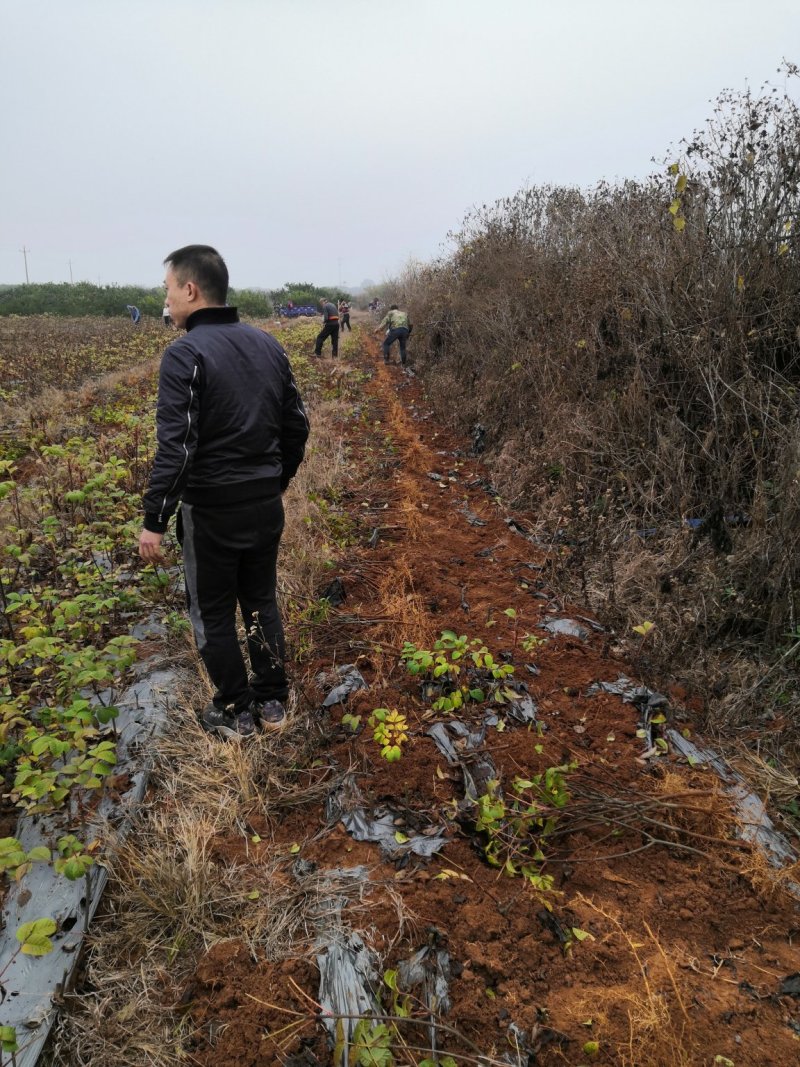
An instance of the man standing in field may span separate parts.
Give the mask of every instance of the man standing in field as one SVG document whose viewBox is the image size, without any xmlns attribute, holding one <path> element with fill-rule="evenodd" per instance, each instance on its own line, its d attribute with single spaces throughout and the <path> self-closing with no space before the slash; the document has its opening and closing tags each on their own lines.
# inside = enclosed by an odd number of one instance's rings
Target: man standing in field
<svg viewBox="0 0 800 1067">
<path fill-rule="evenodd" d="M 350 322 L 350 316 L 351 308 L 349 302 L 345 300 L 340 300 L 339 303 L 340 329 L 343 335 L 346 327 L 352 333 L 352 328 Z"/>
<path fill-rule="evenodd" d="M 161 543 L 169 518 L 178 506 L 178 537 L 182 544 L 188 608 L 198 650 L 216 690 L 213 700 L 201 713 L 201 723 L 208 729 L 235 740 L 254 735 L 257 722 L 267 730 L 281 729 L 287 719 L 283 704 L 288 694 L 284 633 L 276 599 L 276 563 L 285 518 L 281 496 L 302 461 L 310 426 L 285 351 L 271 335 L 240 322 L 236 308 L 225 306 L 229 274 L 221 255 L 209 246 L 190 244 L 165 258 L 167 303 L 173 324 L 188 331 L 168 346 L 161 361 L 157 410 L 157 450 L 144 503 L 145 520 L 139 543 L 140 557 L 153 564 L 163 560 Z M 248 675 L 236 632 L 237 602 L 245 622 L 252 679 Z"/>
<path fill-rule="evenodd" d="M 412 328 L 409 323 L 409 317 L 407 312 L 399 310 L 397 304 L 392 304 L 389 311 L 375 331 L 377 333 L 383 329 L 387 331 L 382 345 L 385 364 L 389 362 L 391 346 L 396 340 L 399 344 L 401 365 L 405 366 L 407 362 L 406 343 Z"/>
<path fill-rule="evenodd" d="M 336 358 L 338 354 L 339 320 L 337 306 L 323 297 L 319 302 L 323 313 L 323 327 L 316 339 L 315 346 L 315 356 L 321 357 L 323 343 L 327 337 L 331 337 L 332 357 Z"/>
</svg>

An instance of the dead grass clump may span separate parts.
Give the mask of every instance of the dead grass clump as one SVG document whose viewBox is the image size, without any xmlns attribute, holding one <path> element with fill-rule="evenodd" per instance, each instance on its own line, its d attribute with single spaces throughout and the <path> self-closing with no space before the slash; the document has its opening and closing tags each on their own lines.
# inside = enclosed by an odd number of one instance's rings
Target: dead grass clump
<svg viewBox="0 0 800 1067">
<path fill-rule="evenodd" d="M 744 881 L 750 885 L 758 898 L 767 901 L 784 898 L 795 906 L 800 898 L 800 860 L 782 867 L 776 867 L 764 850 L 755 847 L 743 853 L 740 861 L 739 872 Z"/>
<path fill-rule="evenodd" d="M 692 1035 L 691 994 L 687 979 L 678 972 L 678 961 L 674 960 L 646 921 L 643 934 L 632 934 L 618 917 L 579 894 L 577 902 L 599 917 L 607 931 L 604 940 L 612 938 L 620 941 L 635 962 L 637 975 L 624 985 L 597 990 L 578 1009 L 581 1016 L 597 1014 L 598 1025 L 593 1029 L 606 1055 L 612 1055 L 621 1067 L 690 1067 L 699 1062 L 700 1048 Z M 603 1019 L 613 1020 L 624 1012 L 628 1039 L 625 1044 L 604 1043 Z"/>
<path fill-rule="evenodd" d="M 800 795 L 800 779 L 786 767 L 772 762 L 768 762 L 757 753 L 741 745 L 738 755 L 734 756 L 730 761 L 767 804 L 772 800 L 781 805 L 787 805 L 797 800 Z"/>
<path fill-rule="evenodd" d="M 381 578 L 379 585 L 379 600 L 382 616 L 386 621 L 381 624 L 377 637 L 397 651 L 408 641 L 423 647 L 431 641 L 429 616 L 422 597 L 415 589 L 414 576 L 408 561 L 398 558 L 392 569 Z"/>
</svg>

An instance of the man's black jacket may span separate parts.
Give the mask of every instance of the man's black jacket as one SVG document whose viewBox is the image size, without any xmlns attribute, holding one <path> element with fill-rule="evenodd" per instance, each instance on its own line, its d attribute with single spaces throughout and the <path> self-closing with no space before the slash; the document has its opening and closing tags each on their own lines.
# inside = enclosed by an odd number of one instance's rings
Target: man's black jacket
<svg viewBox="0 0 800 1067">
<path fill-rule="evenodd" d="M 191 314 L 186 323 L 187 333 L 166 348 L 160 368 L 157 414 L 157 450 L 147 492 L 144 497 L 145 529 L 163 533 L 180 499 L 196 505 L 220 506 L 277 494 L 285 489 L 302 461 L 310 426 L 285 352 L 278 342 L 267 333 L 240 322 L 236 308 L 208 306 Z"/>
</svg>

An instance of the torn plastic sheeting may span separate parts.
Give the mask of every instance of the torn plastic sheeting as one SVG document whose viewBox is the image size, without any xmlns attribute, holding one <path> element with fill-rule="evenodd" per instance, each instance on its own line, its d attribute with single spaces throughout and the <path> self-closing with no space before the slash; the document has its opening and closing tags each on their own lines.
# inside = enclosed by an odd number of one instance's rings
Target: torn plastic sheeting
<svg viewBox="0 0 800 1067">
<path fill-rule="evenodd" d="M 498 490 L 492 483 L 485 479 L 478 477 L 476 477 L 465 483 L 467 488 L 473 488 L 478 487 L 492 497 L 497 497 L 500 495 Z"/>
<path fill-rule="evenodd" d="M 427 731 L 441 752 L 451 765 L 460 767 L 462 774 L 466 801 L 470 804 L 474 803 L 488 791 L 488 782 L 498 780 L 500 777 L 490 753 L 477 751 L 484 740 L 486 725 L 496 725 L 496 716 L 491 716 L 495 722 L 486 719 L 479 732 L 471 732 L 466 725 L 458 720 L 450 720 L 446 723 L 436 724 Z M 455 734 L 456 743 L 462 742 L 459 749 L 449 735 Z"/>
<path fill-rule="evenodd" d="M 403 992 L 415 990 L 421 986 L 416 998 L 425 1005 L 431 1018 L 428 1034 L 430 1050 L 435 1056 L 437 1052 L 436 1016 L 448 1014 L 451 1006 L 449 991 L 449 984 L 451 977 L 449 952 L 443 947 L 441 935 L 434 928 L 431 932 L 430 942 L 421 948 L 409 959 L 398 963 L 398 986 Z"/>
<path fill-rule="evenodd" d="M 341 822 L 355 840 L 379 843 L 382 849 L 390 858 L 395 859 L 411 853 L 428 858 L 443 847 L 448 841 L 445 829 L 436 830 L 430 826 L 430 833 L 416 833 L 412 830 L 401 832 L 406 841 L 398 841 L 395 836 L 400 829 L 396 824 L 397 815 L 384 809 L 376 809 L 372 815 L 367 814 L 363 795 L 357 785 L 353 775 L 347 774 L 342 780 L 338 787 L 329 794 L 325 803 L 326 820 L 330 823 Z"/>
<path fill-rule="evenodd" d="M 616 682 L 595 682 L 587 688 L 587 695 L 594 695 L 598 692 L 604 692 L 614 695 L 620 696 L 625 703 L 630 703 L 642 708 L 647 708 L 651 711 L 663 707 L 668 704 L 668 698 L 663 694 L 650 690 L 647 686 L 638 685 L 624 675 L 620 675 Z"/>
<path fill-rule="evenodd" d="M 373 991 L 378 972 L 373 953 L 367 947 L 359 934 L 336 927 L 317 941 L 317 962 L 320 973 L 319 1002 L 322 1008 L 321 1020 L 329 1031 L 335 1046 L 341 1050 L 341 1064 L 345 1067 L 349 1066 L 349 1048 L 360 1017 L 379 1014 L 380 1007 Z"/>
<path fill-rule="evenodd" d="M 652 755 L 654 745 L 652 715 L 656 711 L 668 706 L 668 698 L 663 694 L 651 690 L 645 686 L 638 685 L 622 674 L 615 682 L 597 682 L 588 687 L 586 692 L 588 696 L 594 695 L 599 692 L 605 692 L 614 695 L 620 696 L 624 703 L 633 704 L 641 714 L 640 728 L 644 731 L 645 755 Z"/>
<path fill-rule="evenodd" d="M 730 768 L 722 757 L 711 750 L 698 747 L 673 728 L 667 731 L 668 740 L 673 747 L 695 765 L 699 763 L 710 766 L 726 785 L 725 791 L 733 799 L 741 824 L 741 838 L 758 848 L 775 868 L 782 868 L 796 862 L 797 856 L 784 836 L 777 831 L 760 798 L 749 789 L 744 779 Z M 786 884 L 794 896 L 800 899 L 800 884 L 789 880 Z"/>
<path fill-rule="evenodd" d="M 85 879 L 73 882 L 56 873 L 51 864 L 35 864 L 20 882 L 11 885 L 3 909 L 0 943 L 0 969 L 5 995 L 0 1014 L 0 1025 L 15 1026 L 22 1048 L 16 1055 L 16 1067 L 32 1067 L 38 1060 L 55 1019 L 54 995 L 66 986 L 77 963 L 85 926 L 94 915 L 107 880 L 107 872 L 98 864 L 91 869 L 91 895 L 87 901 Z M 160 730 L 176 675 L 170 671 L 156 671 L 135 682 L 118 702 L 116 774 L 128 774 L 133 784 L 120 798 L 103 793 L 88 831 L 90 837 L 100 834 L 103 823 L 112 821 L 120 838 L 128 831 L 134 810 L 142 800 L 151 769 L 141 752 L 147 753 L 147 744 Z M 20 819 L 16 835 L 25 851 L 40 846 L 54 849 L 54 840 L 68 830 L 68 815 L 33 818 L 24 814 Z M 52 939 L 55 947 L 48 955 L 36 958 L 21 954 L 15 932 L 20 925 L 46 916 L 56 920 L 58 928 Z"/>
<path fill-rule="evenodd" d="M 483 527 L 487 525 L 487 522 L 479 517 L 465 505 L 460 509 L 461 513 L 465 516 L 469 524 L 476 527 Z"/>
<path fill-rule="evenodd" d="M 138 640 L 143 640 L 153 637 L 161 637 L 167 634 L 167 629 L 164 623 L 160 621 L 156 615 L 151 615 L 148 619 L 134 625 L 130 631 L 130 635 Z"/>
<path fill-rule="evenodd" d="M 518 697 L 517 699 L 508 699 L 505 705 L 507 707 L 509 716 L 524 725 L 528 725 L 537 722 L 538 709 L 525 684 L 521 682 L 507 680 L 504 684 L 504 688 L 516 693 Z"/>
<path fill-rule="evenodd" d="M 346 599 L 346 594 L 341 577 L 336 577 L 319 593 L 319 600 L 327 600 L 331 606 L 337 607 L 344 603 Z"/>
<path fill-rule="evenodd" d="M 386 854 L 391 858 L 397 858 L 409 853 L 428 858 L 443 848 L 448 839 L 444 828 L 428 835 L 402 831 L 401 836 L 407 839 L 399 842 L 396 836 L 399 829 L 395 821 L 397 816 L 389 812 L 382 814 L 376 812 L 370 817 L 364 809 L 358 809 L 342 815 L 341 822 L 355 840 L 378 843 Z"/>
<path fill-rule="evenodd" d="M 470 449 L 470 454 L 476 456 L 483 453 L 486 447 L 486 431 L 482 424 L 476 423 L 471 430 L 472 445 Z"/>
<path fill-rule="evenodd" d="M 518 522 L 514 519 L 506 516 L 505 523 L 511 531 L 516 533 L 532 543 L 534 539 L 531 533 L 527 530 Z"/>
<path fill-rule="evenodd" d="M 489 783 L 498 781 L 500 776 L 492 757 L 487 753 L 480 753 L 471 758 L 463 759 L 460 763 L 464 784 L 465 799 L 471 804 L 477 803 L 479 798 L 489 792 Z"/>
<path fill-rule="evenodd" d="M 432 737 L 436 745 L 451 765 L 456 765 L 461 762 L 463 753 L 477 750 L 482 745 L 485 738 L 485 724 L 477 731 L 470 731 L 466 725 L 458 720 L 449 720 L 448 722 L 436 723 L 425 732 Z M 461 751 L 457 750 L 450 736 L 452 734 L 461 747 Z"/>
<path fill-rule="evenodd" d="M 330 691 L 321 705 L 326 708 L 345 701 L 350 694 L 359 690 L 369 688 L 360 672 L 353 663 L 337 667 L 336 673 L 342 680 L 340 684 Z"/>
<path fill-rule="evenodd" d="M 560 635 L 574 637 L 584 640 L 588 638 L 588 631 L 582 627 L 575 620 L 567 618 L 556 619 L 540 624 L 541 628 L 545 629 L 554 636 Z"/>
</svg>

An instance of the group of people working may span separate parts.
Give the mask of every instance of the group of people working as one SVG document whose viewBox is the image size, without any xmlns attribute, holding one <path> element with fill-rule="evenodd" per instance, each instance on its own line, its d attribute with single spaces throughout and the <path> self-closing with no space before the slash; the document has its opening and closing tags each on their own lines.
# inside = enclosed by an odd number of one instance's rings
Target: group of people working
<svg viewBox="0 0 800 1067">
<path fill-rule="evenodd" d="M 320 302 L 323 314 L 323 326 L 315 341 L 315 355 L 321 358 L 323 344 L 329 336 L 331 340 L 331 353 L 334 360 L 338 355 L 338 345 L 340 326 L 343 331 L 345 324 L 350 331 L 350 305 L 345 301 L 339 301 L 338 306 L 323 298 Z M 399 345 L 401 365 L 407 366 L 407 341 L 412 329 L 407 312 L 401 310 L 394 304 L 374 332 L 379 333 L 385 329 L 385 335 L 382 348 L 385 363 L 390 362 L 390 348 L 396 341 Z"/>
</svg>

